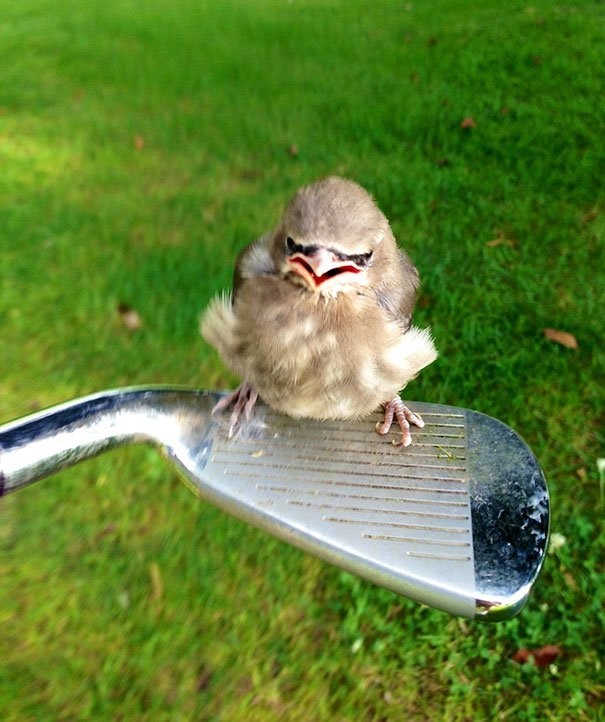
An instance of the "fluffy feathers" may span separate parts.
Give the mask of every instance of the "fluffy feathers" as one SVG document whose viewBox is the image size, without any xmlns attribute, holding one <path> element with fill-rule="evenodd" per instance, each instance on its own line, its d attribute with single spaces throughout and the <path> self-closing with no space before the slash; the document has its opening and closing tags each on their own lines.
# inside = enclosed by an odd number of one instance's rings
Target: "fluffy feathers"
<svg viewBox="0 0 605 722">
<path fill-rule="evenodd" d="M 247 391 L 254 389 L 270 406 L 293 416 L 330 419 L 363 417 L 382 405 L 389 405 L 401 389 L 438 356 L 429 331 L 411 327 L 411 318 L 419 281 L 417 271 L 407 256 L 398 249 L 387 220 L 364 189 L 350 181 L 332 177 L 301 189 L 288 205 L 278 228 L 249 246 L 237 260 L 232 298 L 222 295 L 213 300 L 201 318 L 201 335 L 215 348 L 230 368 L 244 379 Z M 403 428 L 402 444 L 410 443 L 409 433 Z"/>
</svg>

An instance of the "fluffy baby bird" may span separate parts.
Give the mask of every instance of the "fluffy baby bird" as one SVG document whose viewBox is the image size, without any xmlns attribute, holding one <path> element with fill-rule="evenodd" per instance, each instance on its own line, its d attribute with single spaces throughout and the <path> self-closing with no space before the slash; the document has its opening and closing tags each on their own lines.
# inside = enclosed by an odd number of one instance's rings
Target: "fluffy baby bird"
<svg viewBox="0 0 605 722">
<path fill-rule="evenodd" d="M 395 419 L 401 431 L 400 445 L 407 446 L 411 443 L 410 424 L 422 427 L 425 422 L 404 405 L 398 394 L 423 368 L 436 359 L 437 353 L 429 332 L 410 325 L 420 276 L 407 255 L 398 248 L 387 219 L 363 187 L 339 177 L 329 177 L 300 189 L 286 207 L 283 217 L 275 229 L 247 247 L 237 259 L 232 297 L 217 296 L 202 315 L 201 332 L 206 341 L 217 349 L 228 366 L 244 380 L 239 388 L 216 405 L 215 412 L 233 406 L 229 432 L 231 437 L 241 415 L 248 420 L 258 394 L 270 406 L 293 417 L 307 417 L 315 419 L 351 419 L 364 417 L 382 405 L 385 419 L 375 426 L 379 434 L 387 434 Z"/>
</svg>

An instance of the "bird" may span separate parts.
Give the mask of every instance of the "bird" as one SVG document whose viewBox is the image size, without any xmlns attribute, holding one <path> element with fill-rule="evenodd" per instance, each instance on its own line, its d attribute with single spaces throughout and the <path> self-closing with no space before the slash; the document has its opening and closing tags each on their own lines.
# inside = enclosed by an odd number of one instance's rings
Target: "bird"
<svg viewBox="0 0 605 722">
<path fill-rule="evenodd" d="M 388 434 L 395 420 L 402 435 L 392 443 L 406 447 L 412 442 L 410 424 L 423 428 L 424 420 L 406 406 L 398 394 L 419 372 L 438 357 L 430 329 L 412 326 L 412 316 L 420 283 L 418 271 L 405 251 L 399 248 L 387 219 L 370 194 L 355 181 L 331 175 L 300 188 L 289 201 L 277 226 L 244 249 L 238 256 L 235 267 L 232 292 L 216 295 L 201 316 L 200 333 L 243 383 L 233 392 L 222 397 L 213 410 L 214 414 L 232 408 L 229 426 L 230 439 L 240 423 L 249 420 L 258 397 L 271 407 L 292 417 L 322 420 L 362 419 L 382 407 L 385 417 L 374 426 L 378 434 Z"/>
</svg>

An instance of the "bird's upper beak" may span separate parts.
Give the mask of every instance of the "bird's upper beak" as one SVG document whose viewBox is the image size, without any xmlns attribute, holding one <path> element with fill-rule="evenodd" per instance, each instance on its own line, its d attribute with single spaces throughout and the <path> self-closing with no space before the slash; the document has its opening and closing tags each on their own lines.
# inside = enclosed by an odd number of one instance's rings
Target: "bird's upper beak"
<svg viewBox="0 0 605 722">
<path fill-rule="evenodd" d="M 302 277 L 311 288 L 318 288 L 325 282 L 332 278 L 345 273 L 358 274 L 364 269 L 351 260 L 342 260 L 329 250 L 322 247 L 318 247 L 307 253 L 298 252 L 288 256 L 287 261 L 291 271 Z"/>
</svg>

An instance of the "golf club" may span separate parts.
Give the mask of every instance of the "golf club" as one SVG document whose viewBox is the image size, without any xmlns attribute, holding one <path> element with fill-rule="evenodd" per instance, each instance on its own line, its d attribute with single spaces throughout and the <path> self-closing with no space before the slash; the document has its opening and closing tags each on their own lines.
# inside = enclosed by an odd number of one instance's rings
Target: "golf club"
<svg viewBox="0 0 605 722">
<path fill-rule="evenodd" d="M 452 406 L 405 401 L 411 410 L 421 414 L 426 426 L 414 429 L 411 447 L 396 446 L 372 430 L 381 415 L 356 421 L 323 422 L 285 417 L 259 402 L 250 421 L 230 440 L 225 417 L 210 412 L 224 393 L 168 387 L 116 389 L 77 399 L 0 426 L 0 497 L 110 448 L 143 441 L 158 446 L 201 496 L 229 513 L 339 567 L 414 600 L 455 615 L 489 621 L 509 620 L 523 608 L 544 560 L 549 530 L 549 500 L 547 486 L 538 462 L 526 443 L 507 425 L 481 413 Z"/>
</svg>

